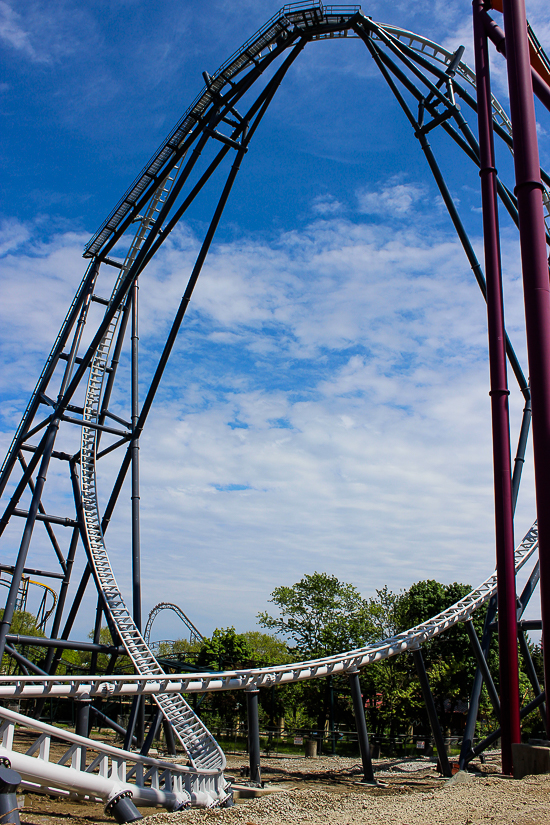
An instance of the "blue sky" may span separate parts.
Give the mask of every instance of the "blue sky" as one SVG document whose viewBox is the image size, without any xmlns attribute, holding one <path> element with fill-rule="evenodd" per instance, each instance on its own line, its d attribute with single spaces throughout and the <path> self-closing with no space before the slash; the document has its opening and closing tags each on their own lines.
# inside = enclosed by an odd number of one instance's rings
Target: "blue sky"
<svg viewBox="0 0 550 825">
<path fill-rule="evenodd" d="M 484 305 L 416 141 L 361 41 L 312 42 L 291 69 L 251 145 L 199 283 L 142 442 L 143 566 L 145 613 L 161 599 L 177 602 L 205 634 L 218 625 L 252 629 L 273 588 L 319 569 L 354 583 L 366 597 L 387 583 L 395 591 L 421 578 L 478 583 L 494 566 L 490 426 Z M 278 9 L 267 2 L 157 2 L 0 2 L 3 204 L 1 218 L 1 448 L 5 451 L 84 269 L 83 246 L 202 87 L 202 71 L 212 72 Z M 144 387 L 184 286 L 214 204 L 215 180 L 164 246 L 141 279 L 141 346 Z M 418 32 L 453 50 L 462 43 L 471 66 L 470 2 L 371 3 L 362 10 L 376 20 Z M 481 258 L 478 173 L 444 138 L 433 132 L 430 138 Z M 517 237 L 502 216 L 507 326 L 524 366 L 523 313 Z M 115 570 L 125 593 L 129 574 L 128 489 L 107 538 Z M 516 520 L 518 540 L 535 518 L 531 468 L 527 467 Z M 544 0 L 530 0 L 527 13 L 543 46 L 550 49 L 550 24 Z M 539 109 L 541 163 L 550 168 L 550 116 Z M 505 65 L 494 55 L 493 89 L 506 108 Z M 512 396 L 512 443 L 515 450 L 521 405 L 517 391 Z M 47 510 L 62 509 L 63 493 L 52 484 Z M 499 167 L 506 175 L 512 167 L 508 151 L 499 149 Z M 47 549 L 39 540 L 33 566 L 46 565 Z M 158 618 L 158 635 L 172 634 L 171 618 Z M 119 414 L 127 415 L 127 397 L 119 394 Z M 15 531 L 4 554 L 15 553 Z"/>
</svg>

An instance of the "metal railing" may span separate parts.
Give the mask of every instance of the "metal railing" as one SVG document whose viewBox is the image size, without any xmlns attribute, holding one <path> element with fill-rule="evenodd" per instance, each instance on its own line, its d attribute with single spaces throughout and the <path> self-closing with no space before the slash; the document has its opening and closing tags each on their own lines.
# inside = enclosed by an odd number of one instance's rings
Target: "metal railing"
<svg viewBox="0 0 550 825">
<path fill-rule="evenodd" d="M 177 810 L 191 803 L 210 807 L 227 799 L 229 785 L 219 770 L 204 771 L 199 775 L 190 767 L 145 756 L 120 749 L 103 742 L 84 737 L 27 717 L 6 708 L 0 708 L 0 755 L 9 758 L 12 767 L 21 774 L 23 788 L 48 793 L 84 798 L 93 798 L 106 802 L 121 792 L 130 791 L 136 805 L 161 806 L 171 810 Z M 25 730 L 24 753 L 18 749 L 17 732 Z M 63 746 L 60 758 L 52 759 L 53 745 L 58 749 L 60 742 Z M 36 736 L 29 746 L 28 732 Z"/>
</svg>

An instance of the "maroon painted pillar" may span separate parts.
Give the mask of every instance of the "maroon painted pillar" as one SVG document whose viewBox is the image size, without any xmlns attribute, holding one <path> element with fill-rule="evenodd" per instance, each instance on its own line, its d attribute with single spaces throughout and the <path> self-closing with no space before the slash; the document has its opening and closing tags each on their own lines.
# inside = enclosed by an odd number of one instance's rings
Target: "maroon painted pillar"
<svg viewBox="0 0 550 825">
<path fill-rule="evenodd" d="M 497 197 L 497 188 L 493 134 L 488 44 L 482 20 L 483 0 L 473 0 L 473 20 L 480 156 L 480 166 L 487 297 L 491 408 L 492 419 L 497 579 L 501 726 L 502 772 L 508 775 L 512 773 L 512 743 L 520 742 L 520 718 L 515 579 L 511 465 L 506 352 Z"/>
<path fill-rule="evenodd" d="M 510 105 L 513 134 L 514 159 L 518 205 L 528 354 L 532 403 L 532 413 L 536 498 L 539 535 L 540 585 L 544 654 L 545 688 L 550 692 L 550 290 L 536 125 L 524 0 L 503 0 L 503 6 Z M 547 702 L 547 724 L 550 724 L 550 702 Z"/>
</svg>

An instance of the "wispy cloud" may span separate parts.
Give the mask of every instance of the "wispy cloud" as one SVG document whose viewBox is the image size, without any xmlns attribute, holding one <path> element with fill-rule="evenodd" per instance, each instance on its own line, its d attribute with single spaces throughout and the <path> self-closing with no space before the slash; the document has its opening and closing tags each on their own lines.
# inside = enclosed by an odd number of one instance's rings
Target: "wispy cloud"
<svg viewBox="0 0 550 825">
<path fill-rule="evenodd" d="M 77 8 L 66 3 L 45 7 L 31 3 L 23 3 L 17 9 L 4 0 L 0 0 L 0 39 L 9 47 L 31 62 L 39 64 L 50 64 L 65 55 L 73 53 L 79 48 L 79 39 L 76 34 L 75 23 L 84 16 Z"/>
<path fill-rule="evenodd" d="M 0 224 L 0 257 L 5 255 L 9 252 L 13 251 L 30 239 L 30 234 L 29 227 L 20 221 L 13 219 L 3 219 Z"/>
<path fill-rule="evenodd" d="M 7 44 L 18 51 L 22 52 L 33 60 L 37 59 L 36 53 L 31 43 L 31 37 L 30 32 L 25 30 L 21 23 L 21 16 L 10 6 L 2 0 L 0 3 L 0 38 Z"/>
<path fill-rule="evenodd" d="M 329 194 L 315 196 L 317 197 L 312 201 L 312 210 L 313 212 L 322 216 L 328 216 L 340 214 L 344 211 L 344 205 L 336 198 Z"/>
<path fill-rule="evenodd" d="M 359 211 L 366 214 L 384 215 L 385 217 L 390 218 L 395 215 L 401 216 L 406 213 L 426 195 L 424 187 L 410 183 L 400 183 L 398 179 L 392 179 L 377 191 L 367 190 L 358 190 L 357 195 Z"/>
<path fill-rule="evenodd" d="M 365 595 L 386 582 L 395 589 L 427 576 L 448 580 L 480 581 L 493 566 L 491 452 L 484 306 L 462 252 L 453 238 L 441 237 L 427 241 L 409 230 L 396 239 L 386 228 L 332 218 L 263 243 L 247 238 L 213 247 L 142 439 L 142 536 L 146 610 L 162 598 L 180 603 L 206 633 L 219 623 L 251 628 L 275 584 L 292 582 L 316 568 L 355 582 Z M 3 346 L 5 358 L 38 370 L 60 319 L 50 320 L 50 301 L 62 315 L 83 270 L 80 237 L 62 236 L 45 246 L 28 239 L 18 255 L 9 255 Z M 142 368 L 145 382 L 183 290 L 198 245 L 193 233 L 184 225 L 168 242 L 140 281 Z M 108 543 L 123 590 L 129 578 L 129 499 L 124 494 L 108 535 Z M 6 443 L 26 400 L 20 381 L 3 424 Z M 99 490 L 104 496 L 116 467 L 116 456 L 100 461 Z M 128 387 L 122 385 L 113 398 L 113 411 L 128 415 Z M 507 294 L 521 301 L 517 272 L 507 276 Z M 533 515 L 528 497 L 520 503 L 519 530 Z M 521 328 L 521 311 L 513 310 L 510 321 L 511 332 Z M 515 429 L 520 404 L 512 393 Z M 127 375 L 127 356 L 123 356 L 120 377 Z"/>
</svg>

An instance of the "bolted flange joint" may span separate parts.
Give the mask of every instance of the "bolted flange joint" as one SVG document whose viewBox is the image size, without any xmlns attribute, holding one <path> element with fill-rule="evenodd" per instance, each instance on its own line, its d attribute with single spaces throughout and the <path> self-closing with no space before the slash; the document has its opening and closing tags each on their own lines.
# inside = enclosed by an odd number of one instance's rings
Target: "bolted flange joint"
<svg viewBox="0 0 550 825">
<path fill-rule="evenodd" d="M 126 790 L 117 794 L 108 801 L 105 807 L 105 811 L 108 815 L 112 815 L 118 824 L 133 822 L 143 818 L 141 814 L 133 803 L 131 790 Z"/>
</svg>

